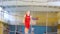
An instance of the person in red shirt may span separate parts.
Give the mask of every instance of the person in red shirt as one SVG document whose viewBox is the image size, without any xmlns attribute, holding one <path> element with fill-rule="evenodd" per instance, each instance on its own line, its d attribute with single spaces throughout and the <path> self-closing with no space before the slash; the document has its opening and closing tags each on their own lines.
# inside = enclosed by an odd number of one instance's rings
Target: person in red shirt
<svg viewBox="0 0 60 34">
<path fill-rule="evenodd" d="M 31 20 L 30 11 L 27 11 L 25 15 L 24 16 L 24 20 L 25 30 L 25 34 L 28 34 L 28 32 L 30 28 L 30 22 Z"/>
</svg>

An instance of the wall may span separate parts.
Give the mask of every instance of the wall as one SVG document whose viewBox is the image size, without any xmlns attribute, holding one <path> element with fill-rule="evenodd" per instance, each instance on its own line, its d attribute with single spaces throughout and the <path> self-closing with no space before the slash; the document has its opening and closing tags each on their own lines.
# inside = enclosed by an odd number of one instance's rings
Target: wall
<svg viewBox="0 0 60 34">
<path fill-rule="evenodd" d="M 48 12 L 48 18 L 47 16 L 47 12 L 39 12 L 35 11 L 37 12 L 32 12 L 32 17 L 38 17 L 38 20 L 35 20 L 37 24 L 37 25 L 46 26 L 46 22 L 47 22 L 48 26 L 55 26 L 57 23 L 57 13 L 55 12 Z M 46 21 L 46 20 L 47 20 L 48 21 Z"/>
<path fill-rule="evenodd" d="M 58 17 L 58 24 L 57 27 L 58 25 L 57 29 L 58 27 L 57 31 L 58 33 L 56 34 L 60 34 L 60 13 L 59 11 L 57 15 Z"/>
<path fill-rule="evenodd" d="M 20 25 L 17 26 L 13 25 L 9 25 L 10 32 L 8 33 L 13 34 L 17 32 L 15 32 L 16 30 L 19 34 L 22 30 L 22 34 L 24 34 L 24 26 L 20 26 Z M 33 29 L 34 27 L 34 34 L 42 34 L 46 32 L 46 26 L 32 26 Z M 52 32 L 52 27 L 47 26 L 48 29 L 47 30 L 48 32 Z M 31 28 L 29 32 L 30 34 L 31 30 Z M 57 27 L 53 27 L 55 28 Z M 57 29 L 55 29 L 55 30 L 56 30 Z"/>
<path fill-rule="evenodd" d="M 58 17 L 58 29 L 60 29 L 60 13 L 59 11 L 57 15 Z"/>
<path fill-rule="evenodd" d="M 35 21 L 37 25 L 46 26 L 46 22 L 47 22 L 48 26 L 55 26 L 56 25 L 58 20 L 57 19 L 57 13 L 55 12 L 48 12 L 48 18 L 47 16 L 47 12 L 44 12 L 40 11 L 42 12 L 38 11 L 32 11 L 31 14 L 33 18 L 38 18 L 38 20 L 35 20 Z M 12 22 L 12 20 L 10 24 L 17 24 L 22 24 L 23 20 L 23 15 L 24 17 L 25 12 L 21 11 L 22 12 L 18 13 L 18 16 L 14 16 L 14 18 L 17 18 L 13 20 L 13 23 Z M 17 13 L 16 12 L 16 14 L 17 14 Z M 20 16 L 19 17 L 19 15 L 20 15 Z M 33 22 L 34 24 L 34 21 Z M 19 23 L 16 23 L 17 22 Z"/>
<path fill-rule="evenodd" d="M 3 34 L 3 24 L 4 23 L 0 22 L 0 34 Z"/>
</svg>

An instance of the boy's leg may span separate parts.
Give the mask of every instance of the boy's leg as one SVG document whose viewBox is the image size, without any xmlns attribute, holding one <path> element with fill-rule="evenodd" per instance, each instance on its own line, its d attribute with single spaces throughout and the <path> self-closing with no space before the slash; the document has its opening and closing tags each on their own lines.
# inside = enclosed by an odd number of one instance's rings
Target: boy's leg
<svg viewBox="0 0 60 34">
<path fill-rule="evenodd" d="M 28 34 L 29 29 L 25 27 L 25 34 Z"/>
</svg>

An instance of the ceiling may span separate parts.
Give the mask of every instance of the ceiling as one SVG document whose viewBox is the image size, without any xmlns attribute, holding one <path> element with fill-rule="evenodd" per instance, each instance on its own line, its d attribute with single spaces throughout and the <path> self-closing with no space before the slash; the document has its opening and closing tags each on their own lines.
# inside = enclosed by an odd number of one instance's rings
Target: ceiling
<svg viewBox="0 0 60 34">
<path fill-rule="evenodd" d="M 48 5 L 53 6 L 60 6 L 60 1 L 58 0 L 0 0 L 0 5 L 3 6 L 16 6 L 20 5 L 18 6 L 29 5 L 39 5 L 50 6 Z M 27 3 L 27 4 L 26 5 L 26 3 Z"/>
</svg>

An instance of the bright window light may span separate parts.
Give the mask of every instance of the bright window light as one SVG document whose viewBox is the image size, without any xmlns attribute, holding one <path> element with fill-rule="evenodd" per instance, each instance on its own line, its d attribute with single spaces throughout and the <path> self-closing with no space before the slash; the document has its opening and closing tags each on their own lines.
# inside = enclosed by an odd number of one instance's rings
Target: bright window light
<svg viewBox="0 0 60 34">
<path fill-rule="evenodd" d="M 3 10 L 1 6 L 0 9 L 1 12 Z"/>
<path fill-rule="evenodd" d="M 13 21 L 14 19 L 12 15 L 9 15 L 7 11 L 4 11 L 4 19 L 8 20 Z"/>
</svg>

